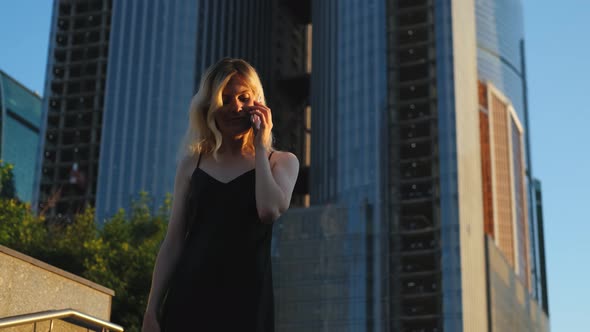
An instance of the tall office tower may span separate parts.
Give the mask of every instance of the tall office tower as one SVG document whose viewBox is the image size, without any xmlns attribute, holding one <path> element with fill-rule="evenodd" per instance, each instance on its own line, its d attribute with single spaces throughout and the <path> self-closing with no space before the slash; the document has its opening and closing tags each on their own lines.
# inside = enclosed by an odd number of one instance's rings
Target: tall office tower
<svg viewBox="0 0 590 332">
<path fill-rule="evenodd" d="M 161 204 L 167 192 L 172 192 L 178 145 L 185 127 L 186 113 L 194 89 L 196 37 L 196 3 L 192 1 L 121 1 L 99 0 L 91 1 L 55 0 L 46 83 L 47 96 L 44 107 L 48 125 L 44 132 L 44 161 L 41 171 L 39 203 L 44 204 L 55 191 L 61 192 L 56 205 L 48 211 L 50 215 L 75 213 L 87 204 L 95 206 L 98 222 L 112 215 L 120 208 L 129 208 L 131 202 L 143 189 L 153 197 L 156 206 Z"/>
<path fill-rule="evenodd" d="M 38 160 L 37 153 L 41 120 L 41 99 L 39 95 L 31 91 L 0 69 L 0 160 L 13 165 L 13 172 L 16 197 L 22 201 L 31 202 L 33 190 L 33 182 L 30 175 L 34 172 Z"/>
<path fill-rule="evenodd" d="M 307 96 L 306 32 L 305 15 L 299 14 L 286 2 L 273 1 L 201 0 L 142 1 L 100 0 L 87 1 L 71 0 L 56 0 L 54 6 L 46 88 L 48 97 L 43 108 L 48 120 L 44 135 L 44 161 L 41 170 L 39 203 L 47 202 L 53 192 L 60 191 L 61 195 L 56 206 L 49 210 L 50 215 L 75 213 L 85 204 L 96 206 L 96 219 L 101 222 L 123 208 L 128 208 L 141 191 L 148 191 L 155 207 L 161 205 L 167 193 L 172 193 L 179 148 L 187 125 L 189 103 L 198 86 L 201 75 L 208 66 L 225 56 L 244 58 L 252 63 L 261 74 L 279 128 L 291 128 L 287 135 L 278 130 L 277 140 L 280 146 L 303 155 L 305 137 L 303 129 Z M 305 185 L 301 186 L 301 202 L 305 193 Z"/>
<path fill-rule="evenodd" d="M 414 331 L 485 331 L 487 327 L 487 311 L 485 275 L 480 166 L 476 118 L 475 26 L 473 1 L 418 1 L 394 0 L 387 3 L 388 41 L 388 89 L 391 95 L 388 99 L 389 145 L 389 201 L 391 270 L 390 279 L 391 292 L 390 329 Z"/>
<path fill-rule="evenodd" d="M 351 1 L 314 1 L 312 7 L 313 38 L 312 113 L 313 127 L 310 178 L 311 210 L 292 210 L 279 224 L 274 252 L 280 272 L 288 276 L 278 278 L 278 323 L 282 330 L 337 331 L 548 331 L 548 316 L 536 300 L 531 253 L 541 256 L 542 239 L 531 224 L 532 192 L 526 102 L 526 84 L 522 46 L 522 11 L 519 1 L 393 0 Z"/>
<path fill-rule="evenodd" d="M 45 210 L 48 215 L 56 215 L 73 213 L 83 208 L 86 203 L 94 202 L 97 192 L 100 151 L 103 123 L 104 98 L 111 25 L 111 2 L 106 1 L 54 1 L 50 38 L 42 116 L 40 156 L 41 160 L 35 174 L 35 190 L 33 206 Z M 46 205 L 49 201 L 58 197 L 60 199 L 50 208 Z"/>
<path fill-rule="evenodd" d="M 491 312 L 504 312 L 504 315 L 492 315 L 491 327 L 500 330 L 516 326 L 536 326 L 542 330 L 548 327 L 548 311 L 542 216 L 542 210 L 537 209 L 540 197 L 540 182 L 537 188 L 533 175 L 530 153 L 529 118 L 527 94 L 522 5 L 520 1 L 502 0 L 477 0 L 476 5 L 479 108 L 482 163 L 482 178 L 484 190 L 484 220 L 486 239 L 500 252 L 518 281 L 508 285 L 500 283 L 493 284 L 494 274 L 501 274 L 497 268 L 503 265 L 488 264 L 490 282 Z M 526 293 L 512 306 L 508 305 L 510 296 L 503 294 L 507 288 L 510 293 Z M 539 319 L 524 323 L 526 315 L 514 315 L 514 312 L 533 312 Z"/>
<path fill-rule="evenodd" d="M 161 205 L 167 193 L 172 193 L 179 148 L 187 123 L 187 113 L 190 100 L 195 90 L 195 55 L 197 51 L 196 27 L 197 17 L 197 2 L 188 0 L 160 1 L 121 1 L 113 1 L 111 33 L 106 84 L 102 142 L 101 143 L 96 204 L 96 215 L 99 222 L 111 216 L 120 208 L 128 209 L 140 191 L 147 191 L 153 199 L 154 208 Z"/>
<path fill-rule="evenodd" d="M 309 187 L 312 207 L 307 209 L 291 209 L 275 227 L 273 259 L 277 308 L 277 329 L 284 331 L 360 331 L 383 330 L 387 321 L 388 289 L 384 279 L 388 272 L 388 262 L 386 242 L 379 240 L 388 234 L 384 217 L 386 156 L 382 153 L 387 147 L 383 144 L 386 125 L 386 40 L 384 1 L 343 1 L 328 0 L 311 2 L 312 41 L 311 112 L 311 159 Z"/>
</svg>

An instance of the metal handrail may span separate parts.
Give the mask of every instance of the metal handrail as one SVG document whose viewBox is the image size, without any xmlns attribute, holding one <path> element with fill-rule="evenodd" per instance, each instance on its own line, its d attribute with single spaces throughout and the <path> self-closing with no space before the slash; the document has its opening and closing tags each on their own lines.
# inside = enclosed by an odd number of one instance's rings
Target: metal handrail
<svg viewBox="0 0 590 332">
<path fill-rule="evenodd" d="M 83 313 L 72 309 L 64 309 L 60 310 L 52 310 L 13 316 L 4 318 L 0 318 L 0 329 L 10 327 L 27 324 L 35 323 L 48 320 L 60 319 L 68 322 L 88 329 L 104 331 L 106 330 L 120 332 L 124 331 L 123 327 Z"/>
</svg>

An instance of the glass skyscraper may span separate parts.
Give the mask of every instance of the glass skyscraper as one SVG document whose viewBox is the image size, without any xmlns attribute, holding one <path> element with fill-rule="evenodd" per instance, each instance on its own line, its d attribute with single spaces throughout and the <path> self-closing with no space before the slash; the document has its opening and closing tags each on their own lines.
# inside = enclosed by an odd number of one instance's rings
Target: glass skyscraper
<svg viewBox="0 0 590 332">
<path fill-rule="evenodd" d="M 39 133 L 41 121 L 41 97 L 28 89 L 0 69 L 0 159 L 5 163 L 9 163 L 14 166 L 13 171 L 16 196 L 22 201 L 31 202 L 33 194 L 33 180 L 31 176 L 34 172 L 38 159 L 37 155 L 39 144 Z"/>
<path fill-rule="evenodd" d="M 547 331 L 546 289 L 544 268 L 537 267 L 543 246 L 542 230 L 532 191 L 522 27 L 522 11 L 520 1 L 392 0 L 360 1 L 327 1 L 312 2 L 313 36 L 311 90 L 312 117 L 310 186 L 312 209 L 293 209 L 279 222 L 275 245 L 277 269 L 289 277 L 278 276 L 278 326 L 285 331 L 504 331 L 510 326 L 529 331 Z M 338 225 L 337 231 L 323 226 Z"/>
<path fill-rule="evenodd" d="M 336 283 L 345 281 L 349 288 L 345 293 L 324 300 L 326 315 L 318 322 L 308 315 L 306 328 L 319 331 L 323 327 L 327 330 L 363 330 L 372 324 L 378 327 L 386 317 L 386 286 L 382 281 L 388 270 L 385 242 L 379 237 L 387 234 L 384 221 L 386 165 L 384 152 L 387 147 L 382 144 L 386 130 L 386 41 L 384 2 L 379 0 L 361 1 L 312 1 L 312 23 L 311 140 L 310 192 L 312 206 L 331 204 L 346 212 L 339 220 L 342 226 L 339 238 L 342 246 L 331 246 L 334 262 L 328 257 L 325 262 L 336 269 L 331 272 L 331 277 Z M 296 331 L 291 324 L 278 321 L 280 329 Z M 324 235 L 317 235 L 327 241 L 336 240 Z M 288 258 L 283 255 L 279 264 Z M 290 223 L 292 219 L 286 219 L 285 224 Z"/>
<path fill-rule="evenodd" d="M 153 197 L 155 206 L 162 203 L 166 193 L 172 193 L 177 160 L 177 154 L 187 123 L 188 106 L 195 90 L 196 58 L 197 2 L 184 0 L 155 1 L 113 1 L 109 48 L 108 69 L 106 79 L 104 110 L 96 202 L 97 220 L 112 216 L 119 208 L 127 208 L 140 191 L 146 191 Z"/>
</svg>

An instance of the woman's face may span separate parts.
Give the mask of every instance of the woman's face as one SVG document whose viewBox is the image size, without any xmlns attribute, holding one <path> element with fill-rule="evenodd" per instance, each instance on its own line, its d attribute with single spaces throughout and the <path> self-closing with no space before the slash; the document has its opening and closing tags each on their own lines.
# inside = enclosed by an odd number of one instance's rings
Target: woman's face
<svg viewBox="0 0 590 332">
<path fill-rule="evenodd" d="M 249 110 L 249 106 L 254 106 L 254 97 L 253 93 L 244 80 L 238 75 L 234 75 L 222 91 L 222 106 L 215 111 L 214 116 L 218 128 L 222 134 L 235 136 L 246 133 L 251 127 Z"/>
</svg>

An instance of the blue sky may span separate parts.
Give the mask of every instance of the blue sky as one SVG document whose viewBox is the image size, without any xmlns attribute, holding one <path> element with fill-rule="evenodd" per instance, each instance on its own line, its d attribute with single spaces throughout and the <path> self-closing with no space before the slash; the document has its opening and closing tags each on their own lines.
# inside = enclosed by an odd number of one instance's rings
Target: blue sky
<svg viewBox="0 0 590 332">
<path fill-rule="evenodd" d="M 590 315 L 590 284 L 590 212 L 590 194 L 590 109 L 590 93 L 590 0 L 562 0 L 558 2 L 546 0 L 523 0 L 524 12 L 529 93 L 530 127 L 534 176 L 542 180 L 549 286 L 550 312 L 552 332 L 583 330 Z M 1 0 L 0 8 L 0 68 L 32 90 L 43 93 L 52 0 Z"/>
<path fill-rule="evenodd" d="M 588 281 L 590 277 L 590 178 L 590 105 L 588 101 L 590 72 L 590 18 L 590 0 L 563 0 L 558 2 L 546 0 L 524 0 L 528 82 L 533 172 L 536 177 L 542 180 L 547 254 L 550 308 L 552 332 L 587 330 L 587 320 L 590 315 L 590 285 Z"/>
</svg>

